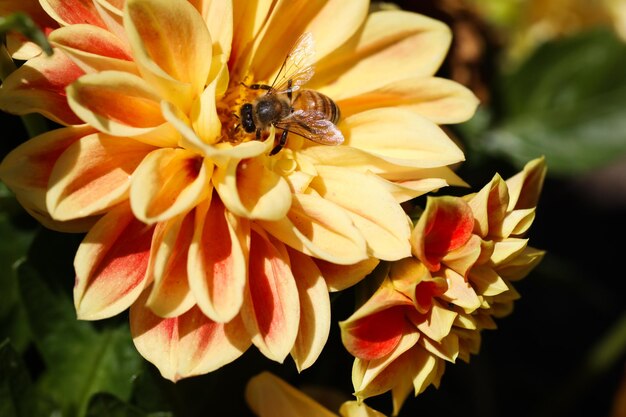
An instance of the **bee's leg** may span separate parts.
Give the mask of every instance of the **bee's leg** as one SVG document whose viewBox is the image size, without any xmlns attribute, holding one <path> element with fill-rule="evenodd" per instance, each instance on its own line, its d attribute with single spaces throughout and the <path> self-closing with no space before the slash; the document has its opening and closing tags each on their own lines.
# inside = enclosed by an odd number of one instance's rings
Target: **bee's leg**
<svg viewBox="0 0 626 417">
<path fill-rule="evenodd" d="M 292 79 L 289 79 L 288 82 L 288 87 L 286 91 L 287 91 L 288 98 L 290 101 L 291 103 L 292 99 L 292 83 L 293 85 Z"/>
<path fill-rule="evenodd" d="M 279 143 L 272 150 L 269 155 L 271 156 L 277 154 L 285 145 L 287 140 L 288 130 L 283 130 L 283 131 L 279 140 Z"/>
<path fill-rule="evenodd" d="M 245 83 L 241 82 L 242 85 L 250 89 L 255 90 L 270 90 L 273 88 L 269 85 L 263 84 L 256 84 L 246 85 Z"/>
<path fill-rule="evenodd" d="M 261 129 L 256 129 L 255 136 L 256 136 L 256 140 L 260 140 L 261 138 Z"/>
</svg>

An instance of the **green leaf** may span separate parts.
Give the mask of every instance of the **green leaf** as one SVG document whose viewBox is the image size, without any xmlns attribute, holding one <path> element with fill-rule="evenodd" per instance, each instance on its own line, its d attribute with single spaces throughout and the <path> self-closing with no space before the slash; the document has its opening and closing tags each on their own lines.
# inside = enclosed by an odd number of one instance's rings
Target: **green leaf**
<svg viewBox="0 0 626 417">
<path fill-rule="evenodd" d="M 24 363 L 9 341 L 6 340 L 0 344 L 0 416 L 7 417 L 25 417 L 49 415 L 58 415 L 59 410 L 54 404 L 38 394 L 35 389 Z"/>
<path fill-rule="evenodd" d="M 53 290 L 42 278 L 33 266 L 25 262 L 18 267 L 20 286 L 35 344 L 43 359 L 46 369 L 37 382 L 40 389 L 63 406 L 64 416 L 84 416 L 91 396 L 98 392 L 108 392 L 122 399 L 129 399 L 131 391 L 133 378 L 139 371 L 142 361 L 134 347 L 126 324 L 119 325 L 109 322 L 98 331 L 92 323 L 77 320 L 72 303 L 66 293 L 61 290 Z"/>
<path fill-rule="evenodd" d="M 626 78 L 622 75 L 626 64 L 626 46 L 610 30 L 594 30 L 561 40 L 547 43 L 541 47 L 524 63 L 516 70 L 502 79 L 500 91 L 501 108 L 495 108 L 497 120 L 491 131 L 477 141 L 473 141 L 472 146 L 492 154 L 503 155 L 519 166 L 536 157 L 545 155 L 551 174 L 573 174 L 589 170 L 607 164 L 626 153 Z"/>
</svg>

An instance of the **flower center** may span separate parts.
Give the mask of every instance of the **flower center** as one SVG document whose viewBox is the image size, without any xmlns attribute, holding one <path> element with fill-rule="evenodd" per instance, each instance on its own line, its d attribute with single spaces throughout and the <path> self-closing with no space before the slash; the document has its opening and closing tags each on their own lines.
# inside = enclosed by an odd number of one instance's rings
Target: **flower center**
<svg viewBox="0 0 626 417">
<path fill-rule="evenodd" d="M 266 92 L 263 90 L 253 90 L 247 86 L 252 77 L 248 76 L 242 81 L 231 82 L 228 87 L 223 97 L 217 101 L 217 113 L 222 126 L 221 129 L 221 138 L 220 142 L 228 142 L 232 144 L 236 144 L 256 139 L 256 132 L 249 133 L 245 131 L 241 113 L 241 109 L 244 104 L 253 103 L 256 97 Z M 265 136 L 268 133 L 262 132 Z"/>
</svg>

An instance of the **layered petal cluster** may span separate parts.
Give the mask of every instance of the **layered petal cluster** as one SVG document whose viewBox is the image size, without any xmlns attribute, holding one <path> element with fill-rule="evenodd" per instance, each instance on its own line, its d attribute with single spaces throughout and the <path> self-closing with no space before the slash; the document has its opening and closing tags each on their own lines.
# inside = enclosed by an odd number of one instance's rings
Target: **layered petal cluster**
<svg viewBox="0 0 626 417">
<path fill-rule="evenodd" d="M 295 388 L 276 376 L 268 372 L 263 372 L 250 379 L 246 388 L 246 400 L 249 406 L 258 417 L 339 417 L 336 413 L 332 412 L 301 391 Z M 383 414 L 369 407 L 364 402 L 346 401 L 340 406 L 339 415 L 343 417 L 385 417 Z"/>
<path fill-rule="evenodd" d="M 527 275 L 543 256 L 543 252 L 528 246 L 528 239 L 524 237 L 532 223 L 546 171 L 543 158 L 528 163 L 520 173 L 505 181 L 498 175 L 478 193 L 463 197 L 430 197 L 412 233 L 411 240 L 413 256 L 388 264 L 382 271 L 384 278 L 375 293 L 349 318 L 341 323 L 342 339 L 348 351 L 355 356 L 352 378 L 356 397 L 365 398 L 392 390 L 395 416 L 411 390 L 416 396 L 431 384 L 438 386 L 446 364 L 461 359 L 467 361 L 480 350 L 480 330 L 496 328 L 494 319 L 510 314 L 515 299 L 520 298 L 512 283 Z"/>
<path fill-rule="evenodd" d="M 239 357 L 252 343 L 270 359 L 282 362 L 290 353 L 300 370 L 312 365 L 326 342 L 330 324 L 329 290 L 338 291 L 356 283 L 375 267 L 379 259 L 391 261 L 410 256 L 410 223 L 399 203 L 450 184 L 463 183 L 447 166 L 463 159 L 463 153 L 438 125 L 466 121 L 478 105 L 473 93 L 458 84 L 434 76 L 450 44 L 450 32 L 443 23 L 415 14 L 395 10 L 370 13 L 368 1 L 104 0 L 41 0 L 43 8 L 61 26 L 48 35 L 56 53 L 31 59 L 6 79 L 0 90 L 0 109 L 18 114 L 38 112 L 65 126 L 31 139 L 8 155 L 0 167 L 0 177 L 16 194 L 23 206 L 46 226 L 61 231 L 88 232 L 75 255 L 75 305 L 79 319 L 94 320 L 110 317 L 130 308 L 131 331 L 138 350 L 171 380 L 209 372 Z M 265 92 L 246 87 L 255 83 L 272 83 L 292 45 L 306 31 L 315 42 L 315 74 L 306 87 L 324 93 L 336 102 L 344 116 L 337 124 L 345 140 L 342 146 L 319 145 L 291 134 L 283 151 L 272 154 L 277 131 L 272 127 L 259 139 L 237 127 L 239 108 Z"/>
<path fill-rule="evenodd" d="M 58 28 L 59 24 L 45 12 L 38 0 L 3 0 L 0 4 L 0 16 L 8 16 L 15 13 L 23 13 L 27 15 L 32 19 L 36 26 L 46 34 L 50 33 L 53 29 Z M 42 53 L 41 48 L 35 43 L 30 41 L 24 36 L 17 32 L 10 32 L 6 34 L 6 47 L 12 57 L 18 60 L 28 60 Z"/>
</svg>

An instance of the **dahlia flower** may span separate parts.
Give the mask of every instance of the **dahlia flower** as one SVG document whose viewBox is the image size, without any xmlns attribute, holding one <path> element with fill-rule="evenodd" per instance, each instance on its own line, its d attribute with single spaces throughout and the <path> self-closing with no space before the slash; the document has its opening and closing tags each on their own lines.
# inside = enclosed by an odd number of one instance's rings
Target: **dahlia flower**
<svg viewBox="0 0 626 417">
<path fill-rule="evenodd" d="M 523 171 L 506 181 L 498 175 L 478 193 L 463 197 L 429 197 L 426 207 L 412 232 L 411 240 L 413 256 L 389 263 L 384 270 L 384 279 L 373 295 L 348 319 L 340 323 L 344 345 L 355 358 L 352 378 L 356 397 L 365 398 L 392 390 L 393 414 L 397 414 L 409 393 L 419 394 L 431 384 L 438 386 L 447 362 L 455 362 L 457 358 L 467 361 L 480 350 L 480 330 L 496 328 L 494 319 L 511 313 L 514 299 L 520 298 L 512 283 L 526 276 L 541 259 L 544 252 L 528 246 L 528 239 L 524 237 L 534 218 L 535 209 L 545 174 L 543 158 L 528 163 Z"/>
<path fill-rule="evenodd" d="M 78 319 L 95 320 L 110 317 L 130 308 L 131 331 L 138 351 L 157 366 L 164 377 L 174 380 L 208 372 L 233 361 L 253 344 L 267 357 L 281 363 L 290 353 L 300 370 L 312 365 L 326 342 L 330 324 L 329 291 L 339 291 L 361 280 L 381 260 L 394 261 L 410 255 L 410 224 L 399 203 L 447 185 L 463 183 L 447 166 L 462 160 L 463 154 L 438 125 L 468 120 L 478 103 L 470 91 L 454 82 L 434 77 L 450 43 L 450 32 L 444 24 L 417 14 L 394 10 L 369 13 L 369 1 L 330 1 L 41 0 L 44 10 L 61 26 L 49 34 L 55 55 L 34 57 L 7 78 L 0 89 L 0 109 L 17 114 L 37 112 L 64 126 L 33 138 L 10 153 L 0 165 L 0 178 L 12 189 L 25 209 L 50 229 L 87 233 L 75 256 L 76 280 L 74 298 Z M 344 140 L 341 146 L 320 145 L 291 134 L 281 152 L 272 152 L 281 132 L 272 125 L 258 137 L 241 129 L 240 108 L 266 92 L 252 86 L 272 83 L 295 42 L 306 32 L 316 47 L 310 63 L 314 74 L 305 87 L 327 95 L 339 106 L 342 116 L 337 126 Z"/>
<path fill-rule="evenodd" d="M 307 417 L 311 416 L 324 417 L 339 417 L 310 397 L 269 372 L 264 372 L 250 379 L 246 388 L 246 399 L 249 406 L 258 417 Z M 342 404 L 338 413 L 343 417 L 384 417 L 384 415 L 361 402 L 353 401 L 347 401 Z"/>
</svg>

